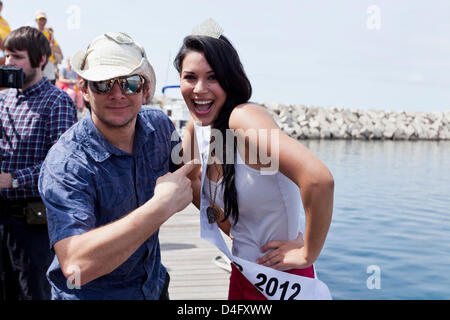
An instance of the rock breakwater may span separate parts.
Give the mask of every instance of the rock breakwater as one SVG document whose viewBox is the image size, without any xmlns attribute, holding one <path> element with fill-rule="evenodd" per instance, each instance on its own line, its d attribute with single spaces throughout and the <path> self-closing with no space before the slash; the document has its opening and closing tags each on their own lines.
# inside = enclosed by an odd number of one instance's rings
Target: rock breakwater
<svg viewBox="0 0 450 320">
<path fill-rule="evenodd" d="M 373 140 L 450 140 L 450 111 L 418 112 L 367 110 L 348 109 L 332 107 L 327 108 L 319 107 L 309 107 L 302 105 L 263 104 L 270 112 L 281 129 L 293 138 L 300 139 L 350 139 Z"/>
</svg>

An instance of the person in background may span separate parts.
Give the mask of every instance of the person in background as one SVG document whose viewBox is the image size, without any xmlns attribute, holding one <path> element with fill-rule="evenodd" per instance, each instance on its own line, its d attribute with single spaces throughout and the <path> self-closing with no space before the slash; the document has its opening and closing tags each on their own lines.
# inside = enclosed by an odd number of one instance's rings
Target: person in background
<svg viewBox="0 0 450 320">
<path fill-rule="evenodd" d="M 52 287 L 52 299 L 125 299 L 129 300 L 158 299 L 169 299 L 168 287 L 170 277 L 161 262 L 158 233 L 161 225 L 175 213 L 185 208 L 192 200 L 190 181 L 186 176 L 195 166 L 189 163 L 178 169 L 171 157 L 172 149 L 180 145 L 180 139 L 171 121 L 162 111 L 142 106 L 154 96 L 156 79 L 154 72 L 143 48 L 128 35 L 120 32 L 109 32 L 94 39 L 85 50 L 77 52 L 71 59 L 71 66 L 83 80 L 81 87 L 88 111 L 78 123 L 65 133 L 50 151 L 42 167 L 39 182 L 39 190 L 47 208 L 50 244 L 56 255 L 48 271 L 48 278 Z"/>
<path fill-rule="evenodd" d="M 61 69 L 59 73 L 59 78 L 57 84 L 57 86 L 67 92 L 74 102 L 77 108 L 77 112 L 79 119 L 83 115 L 85 111 L 83 99 L 82 94 L 78 86 L 79 78 L 76 72 L 72 68 L 70 64 L 70 56 L 67 60 L 67 66 Z"/>
<path fill-rule="evenodd" d="M 193 156 L 195 152 L 195 133 L 205 125 L 217 130 L 222 134 L 222 144 L 212 151 L 207 165 L 204 185 L 201 184 L 201 169 L 191 174 L 195 205 L 199 207 L 201 199 L 210 204 L 207 210 L 209 223 L 217 223 L 233 240 L 232 252 L 236 256 L 249 261 L 297 275 L 314 278 L 315 274 L 313 266 L 323 247 L 331 221 L 333 203 L 334 181 L 332 175 L 324 164 L 300 143 L 281 132 L 265 108 L 249 102 L 252 89 L 236 51 L 230 42 L 222 33 L 222 28 L 210 19 L 203 23 L 194 34 L 186 37 L 173 63 L 180 75 L 180 90 L 193 119 L 187 126 L 183 142 L 183 151 Z M 265 299 L 262 293 L 232 264 L 228 299 Z M 270 156 L 270 167 L 259 158 L 261 154 Z M 302 201 L 306 217 L 305 227 L 301 221 Z M 230 128 L 234 133 L 231 144 L 226 133 Z M 234 159 L 229 160 L 224 151 L 235 155 Z M 271 174 L 262 172 L 271 169 Z M 246 132 L 257 132 L 247 136 Z M 272 168 L 273 163 L 279 164 Z"/>
<path fill-rule="evenodd" d="M 49 239 L 45 216 L 45 207 L 38 192 L 38 179 L 41 167 L 49 149 L 67 129 L 76 122 L 76 111 L 73 102 L 65 92 L 51 84 L 41 73 L 47 61 L 50 50 L 49 43 L 44 35 L 33 27 L 22 27 L 11 32 L 4 41 L 6 57 L 6 65 L 22 68 L 25 75 L 23 89 L 7 89 L 0 92 L 0 148 L 1 152 L 0 163 L 1 170 L 0 179 L 0 300 L 50 299 L 50 287 L 45 274 L 54 254 L 49 248 Z"/>
<path fill-rule="evenodd" d="M 47 16 L 45 12 L 39 9 L 35 14 L 35 19 L 39 30 L 45 35 L 49 42 L 51 50 L 51 54 L 48 62 L 44 70 L 44 76 L 48 78 L 52 84 L 56 84 L 57 65 L 62 62 L 63 58 L 63 54 L 61 49 L 59 45 L 56 41 L 54 36 L 54 32 L 52 28 L 46 27 L 47 20 Z"/>
<path fill-rule="evenodd" d="M 60 84 L 61 89 L 66 90 L 64 89 L 70 88 L 74 88 L 78 81 L 78 76 L 76 72 L 72 69 L 70 62 L 70 58 L 71 57 L 67 58 L 67 63 L 66 67 L 63 67 L 60 72 L 58 81 Z"/>
<path fill-rule="evenodd" d="M 5 64 L 5 58 L 3 42 L 7 35 L 11 32 L 10 27 L 7 21 L 1 15 L 1 14 L 3 7 L 3 3 L 4 2 L 0 1 L 0 66 Z"/>
</svg>

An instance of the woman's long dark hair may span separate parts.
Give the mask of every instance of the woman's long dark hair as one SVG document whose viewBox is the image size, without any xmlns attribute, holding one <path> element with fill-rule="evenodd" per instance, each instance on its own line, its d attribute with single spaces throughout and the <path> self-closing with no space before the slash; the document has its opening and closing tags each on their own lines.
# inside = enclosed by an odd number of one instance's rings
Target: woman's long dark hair
<svg viewBox="0 0 450 320">
<path fill-rule="evenodd" d="M 229 129 L 229 120 L 231 113 L 236 106 L 246 102 L 250 99 L 252 92 L 252 87 L 246 75 L 237 52 L 227 38 L 222 35 L 219 39 L 207 36 L 187 36 L 174 61 L 174 66 L 181 75 L 182 64 L 185 57 L 189 52 L 194 51 L 203 53 L 208 63 L 213 70 L 220 85 L 227 95 L 225 102 L 214 124 L 214 128 L 218 130 L 222 133 L 223 141 L 223 150 L 227 153 L 227 146 L 231 146 L 226 140 L 226 130 Z M 225 163 L 226 156 L 222 155 L 222 159 L 224 194 L 224 207 L 225 215 L 224 222 L 230 215 L 234 218 L 234 223 L 237 223 L 239 215 L 236 186 L 235 185 L 235 175 L 234 162 L 230 164 Z M 236 151 L 236 141 L 234 137 L 233 145 L 233 155 Z"/>
</svg>

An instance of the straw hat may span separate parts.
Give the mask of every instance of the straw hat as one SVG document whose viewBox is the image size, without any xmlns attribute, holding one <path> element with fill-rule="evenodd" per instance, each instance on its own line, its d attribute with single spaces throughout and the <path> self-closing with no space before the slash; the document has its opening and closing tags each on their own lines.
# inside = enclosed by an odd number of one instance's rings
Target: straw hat
<svg viewBox="0 0 450 320">
<path fill-rule="evenodd" d="M 144 49 L 131 38 L 128 34 L 120 32 L 108 32 L 94 39 L 85 51 L 77 51 L 71 58 L 71 65 L 73 70 L 82 78 L 89 81 L 99 81 L 108 80 L 114 78 L 138 74 L 146 78 L 150 88 L 146 103 L 151 101 L 155 92 L 156 77 L 153 68 L 147 58 Z"/>
</svg>

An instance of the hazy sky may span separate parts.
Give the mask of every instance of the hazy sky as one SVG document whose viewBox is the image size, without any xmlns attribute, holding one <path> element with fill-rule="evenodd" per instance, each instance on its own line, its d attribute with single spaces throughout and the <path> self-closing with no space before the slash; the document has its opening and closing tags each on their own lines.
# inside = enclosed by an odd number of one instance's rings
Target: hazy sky
<svg viewBox="0 0 450 320">
<path fill-rule="evenodd" d="M 3 0 L 3 15 L 14 29 L 22 25 L 35 25 L 34 13 L 38 8 L 47 12 L 49 26 L 55 30 L 55 36 L 66 57 L 87 46 L 93 38 L 107 31 L 125 31 L 145 48 L 157 75 L 157 94 L 161 94 L 161 86 L 178 84 L 179 80 L 172 63 L 184 36 L 188 35 L 194 26 L 211 16 L 225 29 L 224 34 L 232 41 L 240 55 L 245 69 L 253 86 L 252 101 L 368 109 L 402 110 L 413 111 L 450 110 L 450 0 L 387 0 L 377 1 L 355 0 L 280 1 L 270 0 L 162 0 L 158 1 L 118 0 L 59 0 Z M 169 94 L 177 97 L 177 92 L 172 90 Z"/>
</svg>

